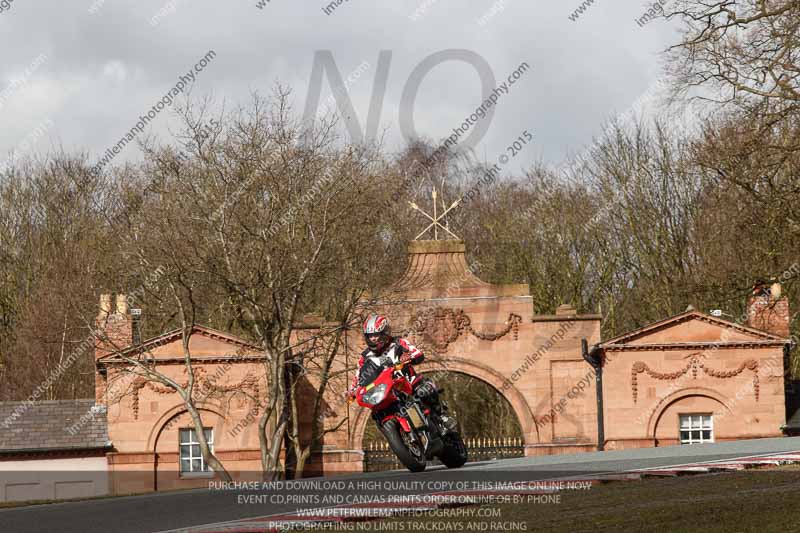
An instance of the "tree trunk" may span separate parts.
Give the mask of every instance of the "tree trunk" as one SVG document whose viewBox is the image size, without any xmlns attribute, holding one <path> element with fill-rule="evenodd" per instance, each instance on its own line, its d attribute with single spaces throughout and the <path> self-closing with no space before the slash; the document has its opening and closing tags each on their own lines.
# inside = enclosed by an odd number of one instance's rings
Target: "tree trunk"
<svg viewBox="0 0 800 533">
<path fill-rule="evenodd" d="M 184 398 L 187 411 L 192 418 L 201 452 L 204 460 L 214 471 L 218 475 L 225 481 L 231 481 L 232 479 L 230 475 L 223 465 L 211 451 L 208 445 L 203 429 L 203 424 L 202 419 L 191 398 Z"/>
<path fill-rule="evenodd" d="M 271 408 L 265 409 L 259 420 L 259 439 L 263 477 L 265 481 L 271 481 L 279 478 L 283 471 L 279 455 L 283 442 L 283 438 L 288 422 L 284 393 L 285 385 L 282 372 L 284 357 L 282 353 L 274 351 L 271 371 L 272 377 L 267 393 L 273 398 Z M 271 435 L 267 436 L 267 424 L 270 418 L 274 418 L 275 422 Z"/>
</svg>

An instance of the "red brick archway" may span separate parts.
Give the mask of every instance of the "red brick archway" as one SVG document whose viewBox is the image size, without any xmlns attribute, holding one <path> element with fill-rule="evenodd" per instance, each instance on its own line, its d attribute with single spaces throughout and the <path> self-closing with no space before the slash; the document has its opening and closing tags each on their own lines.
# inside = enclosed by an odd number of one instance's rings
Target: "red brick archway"
<svg viewBox="0 0 800 533">
<path fill-rule="evenodd" d="M 680 440 L 677 431 L 678 422 L 676 418 L 676 413 L 687 414 L 693 412 L 707 412 L 716 413 L 714 433 L 717 439 L 721 428 L 724 436 L 725 430 L 719 426 L 719 421 L 729 416 L 732 412 L 728 399 L 714 390 L 703 387 L 693 387 L 679 390 L 663 399 L 658 403 L 648 423 L 648 437 L 653 439 L 653 445 L 658 446 L 679 444 Z"/>
<path fill-rule="evenodd" d="M 409 244 L 408 266 L 404 275 L 384 294 L 364 304 L 360 311 L 366 316 L 374 311 L 390 317 L 394 334 L 402 336 L 422 350 L 428 359 L 418 369 L 434 378 L 439 370 L 459 373 L 482 381 L 497 391 L 508 401 L 520 424 L 525 456 L 592 450 L 597 446 L 597 406 L 594 389 L 595 381 L 586 377 L 592 370 L 582 356 L 581 338 L 592 344 L 600 341 L 600 315 L 580 315 L 569 305 L 560 306 L 554 315 L 535 315 L 528 285 L 495 285 L 481 280 L 467 262 L 464 243 L 460 241 L 415 241 Z M 341 412 L 349 410 L 349 423 L 327 435 L 320 457 L 328 470 L 354 469 L 359 470 L 364 431 L 370 418 L 368 412 L 356 406 L 345 406 L 340 392 L 331 392 L 328 404 L 341 406 Z M 346 336 L 347 356 L 339 364 L 348 385 L 353 376 L 353 366 L 364 346 L 360 329 L 354 329 Z M 536 424 L 536 420 L 549 413 L 546 423 Z M 321 326 L 311 324 L 309 330 Z M 579 394 L 572 394 L 578 386 Z"/>
<path fill-rule="evenodd" d="M 148 438 L 148 449 L 153 455 L 152 471 L 153 479 L 153 490 L 173 489 L 179 478 L 178 469 L 179 453 L 177 441 L 168 443 L 166 447 L 162 443 L 165 433 L 165 428 L 173 427 L 177 428 L 182 426 L 174 424 L 182 417 L 187 419 L 184 423 L 184 427 L 191 427 L 188 412 L 183 404 L 175 406 L 164 413 L 153 427 Z M 209 426 L 214 428 L 218 436 L 226 418 L 223 412 L 215 407 L 207 405 L 197 406 L 198 411 L 203 418 L 204 426 Z M 202 486 L 204 482 L 200 479 L 197 486 Z M 177 431 L 170 433 L 173 440 Z"/>
<path fill-rule="evenodd" d="M 528 403 L 520 392 L 513 386 L 503 389 L 504 377 L 492 369 L 480 363 L 459 358 L 449 358 L 433 363 L 426 363 L 417 367 L 420 372 L 435 379 L 437 373 L 446 372 L 453 372 L 463 374 L 480 380 L 489 385 L 508 401 L 516 416 L 521 428 L 524 445 L 531 445 L 540 443 L 538 430 Z M 350 449 L 357 450 L 363 449 L 363 437 L 370 418 L 368 409 L 360 409 L 356 415 L 350 437 Z"/>
<path fill-rule="evenodd" d="M 154 452 L 157 446 L 159 438 L 165 427 L 178 417 L 188 412 L 184 404 L 177 404 L 163 413 L 152 427 L 147 440 L 147 451 Z M 217 407 L 204 403 L 196 406 L 197 410 L 202 413 L 207 413 L 216 420 L 225 419 L 225 415 L 222 410 Z"/>
</svg>

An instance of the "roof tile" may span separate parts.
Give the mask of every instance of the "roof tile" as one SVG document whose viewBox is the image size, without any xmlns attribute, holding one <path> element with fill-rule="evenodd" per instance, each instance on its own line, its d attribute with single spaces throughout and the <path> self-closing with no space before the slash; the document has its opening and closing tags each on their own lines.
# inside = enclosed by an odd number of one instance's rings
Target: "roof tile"
<svg viewBox="0 0 800 533">
<path fill-rule="evenodd" d="M 107 419 L 104 412 L 91 412 L 95 404 L 95 399 L 80 399 L 78 400 L 61 400 L 37 402 L 26 408 L 26 402 L 0 402 L 0 452 L 6 451 L 42 449 L 55 450 L 70 448 L 95 448 L 106 447 L 108 440 Z M 74 435 L 67 430 L 72 427 L 76 429 Z M 13 418 L 16 409 L 20 416 Z"/>
</svg>

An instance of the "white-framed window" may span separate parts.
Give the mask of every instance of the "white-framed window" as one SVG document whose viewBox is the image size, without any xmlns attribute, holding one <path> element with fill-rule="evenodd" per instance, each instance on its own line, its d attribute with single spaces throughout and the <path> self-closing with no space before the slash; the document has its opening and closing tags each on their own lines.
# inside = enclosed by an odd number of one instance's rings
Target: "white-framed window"
<svg viewBox="0 0 800 533">
<path fill-rule="evenodd" d="M 714 442 L 713 431 L 713 419 L 712 414 L 683 414 L 679 415 L 680 424 L 679 428 L 681 444 L 690 444 Z"/>
<path fill-rule="evenodd" d="M 199 443 L 197 439 L 197 434 L 194 428 L 180 428 L 179 433 L 180 463 L 180 474 L 203 473 L 213 472 L 203 459 Z M 209 428 L 204 428 L 204 433 L 210 450 L 213 454 L 213 429 Z"/>
</svg>

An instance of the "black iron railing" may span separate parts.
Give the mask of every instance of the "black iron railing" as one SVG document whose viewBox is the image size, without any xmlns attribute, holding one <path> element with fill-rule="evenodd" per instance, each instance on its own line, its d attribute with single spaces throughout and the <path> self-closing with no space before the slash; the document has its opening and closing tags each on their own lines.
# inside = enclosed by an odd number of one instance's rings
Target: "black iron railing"
<svg viewBox="0 0 800 533">
<path fill-rule="evenodd" d="M 511 458 L 524 456 L 524 446 L 521 438 L 474 438 L 465 440 L 469 456 L 469 462 Z M 369 442 L 364 450 L 364 471 L 374 472 L 398 469 L 404 468 L 390 448 L 387 442 L 383 441 Z M 436 459 L 428 464 L 440 464 Z"/>
</svg>

